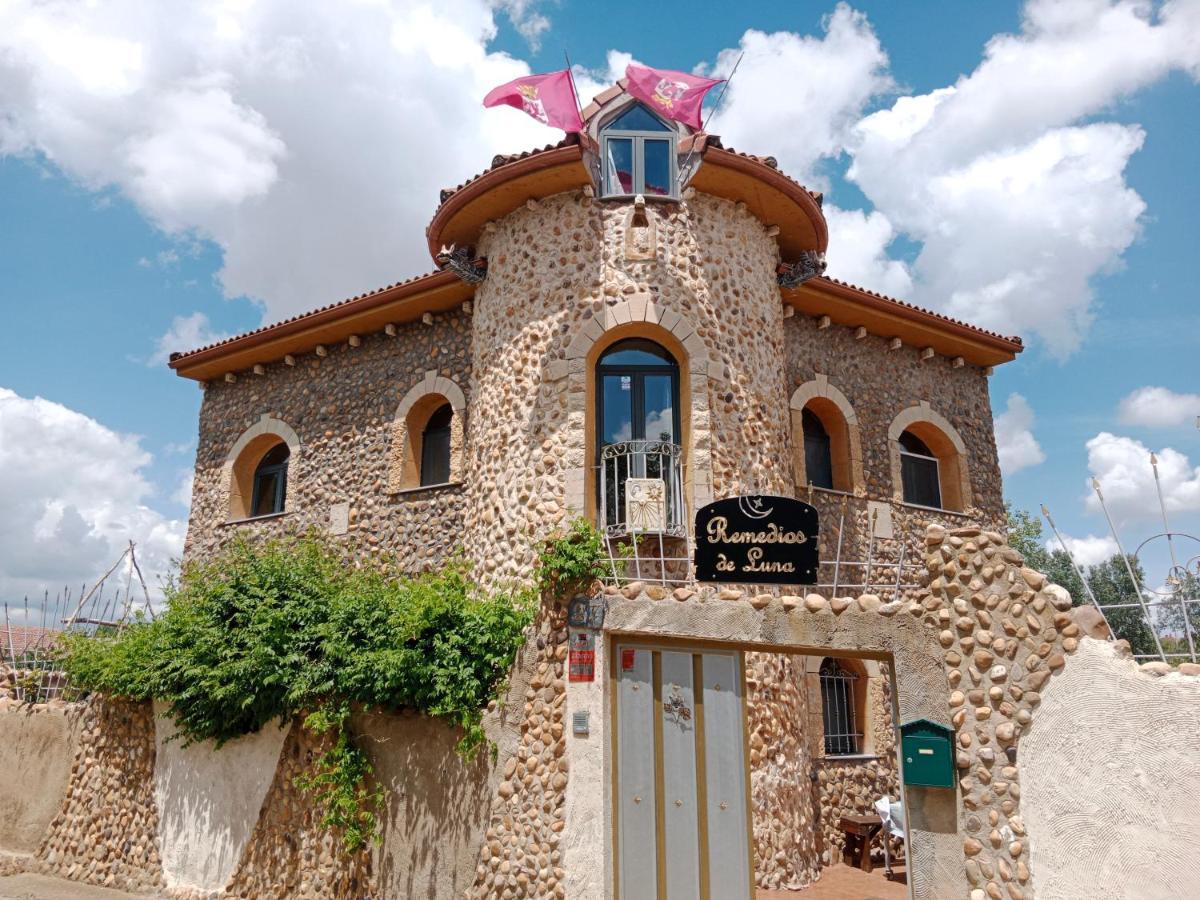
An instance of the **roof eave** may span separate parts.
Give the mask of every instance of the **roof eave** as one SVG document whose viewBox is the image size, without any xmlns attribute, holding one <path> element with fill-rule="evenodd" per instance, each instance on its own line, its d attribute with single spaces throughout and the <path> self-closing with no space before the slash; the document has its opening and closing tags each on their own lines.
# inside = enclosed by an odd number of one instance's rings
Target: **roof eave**
<svg viewBox="0 0 1200 900">
<path fill-rule="evenodd" d="M 993 334 L 849 285 L 818 276 L 797 288 L 780 290 L 784 301 L 799 311 L 811 316 L 828 315 L 833 323 L 849 327 L 865 327 L 869 333 L 884 337 L 898 337 L 906 344 L 919 348 L 931 347 L 936 353 L 950 358 L 962 357 L 964 361 L 982 367 L 991 367 L 1012 361 L 1025 348 L 1019 339 Z"/>
<path fill-rule="evenodd" d="M 382 330 L 389 324 L 402 324 L 418 319 L 426 312 L 440 312 L 455 308 L 473 296 L 474 286 L 464 282 L 452 271 L 439 271 L 235 338 L 217 345 L 174 357 L 168 364 L 181 377 L 204 381 L 282 359 L 287 355 L 309 352 L 319 344 L 332 345 L 346 340 L 352 335 L 362 335 Z"/>
<path fill-rule="evenodd" d="M 491 169 L 456 190 L 439 206 L 426 230 L 427 242 L 431 256 L 435 257 L 443 245 L 473 243 L 485 222 L 507 215 L 529 199 L 540 199 L 568 190 L 592 184 L 583 162 L 583 147 L 577 143 L 544 151 L 539 151 Z M 508 182 L 525 181 L 518 186 Z M 490 193 L 492 202 L 484 202 Z"/>
</svg>

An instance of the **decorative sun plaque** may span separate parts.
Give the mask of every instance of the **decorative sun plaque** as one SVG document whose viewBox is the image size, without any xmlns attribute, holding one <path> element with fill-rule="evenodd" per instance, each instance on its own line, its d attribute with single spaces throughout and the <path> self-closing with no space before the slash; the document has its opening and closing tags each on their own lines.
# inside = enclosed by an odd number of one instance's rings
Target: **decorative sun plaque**
<svg viewBox="0 0 1200 900">
<path fill-rule="evenodd" d="M 626 505 L 626 524 L 631 531 L 646 532 L 661 532 L 666 530 L 665 481 L 659 478 L 628 478 L 625 483 Z"/>
</svg>

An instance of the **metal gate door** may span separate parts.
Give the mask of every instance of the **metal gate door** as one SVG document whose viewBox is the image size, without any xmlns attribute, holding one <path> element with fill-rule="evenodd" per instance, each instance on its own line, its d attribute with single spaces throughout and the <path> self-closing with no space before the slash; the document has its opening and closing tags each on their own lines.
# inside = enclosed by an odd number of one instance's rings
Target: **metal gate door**
<svg viewBox="0 0 1200 900">
<path fill-rule="evenodd" d="M 751 832 L 742 653 L 618 644 L 615 649 L 616 681 L 615 823 L 617 839 L 617 888 L 619 900 L 748 900 L 752 895 Z"/>
</svg>

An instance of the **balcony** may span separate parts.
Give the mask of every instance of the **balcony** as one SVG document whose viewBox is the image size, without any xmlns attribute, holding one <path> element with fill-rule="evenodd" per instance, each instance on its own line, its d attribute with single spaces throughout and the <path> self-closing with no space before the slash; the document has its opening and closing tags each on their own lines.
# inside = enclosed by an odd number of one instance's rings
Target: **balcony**
<svg viewBox="0 0 1200 900">
<path fill-rule="evenodd" d="M 686 513 L 683 490 L 683 451 L 680 445 L 663 441 L 631 440 L 602 446 L 599 467 L 599 486 L 600 526 L 606 537 L 613 538 L 631 535 L 657 535 L 683 538 L 687 536 Z"/>
</svg>

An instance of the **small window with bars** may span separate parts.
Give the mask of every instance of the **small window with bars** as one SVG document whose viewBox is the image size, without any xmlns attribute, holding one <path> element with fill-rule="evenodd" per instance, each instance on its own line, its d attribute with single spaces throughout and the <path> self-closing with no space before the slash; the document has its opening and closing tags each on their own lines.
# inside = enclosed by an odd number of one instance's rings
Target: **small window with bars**
<svg viewBox="0 0 1200 900">
<path fill-rule="evenodd" d="M 855 706 L 855 692 L 858 676 L 847 668 L 838 659 L 826 658 L 822 662 L 819 672 L 821 688 L 824 735 L 824 751 L 826 756 L 854 755 L 861 753 L 862 733 L 858 730 Z"/>
</svg>

